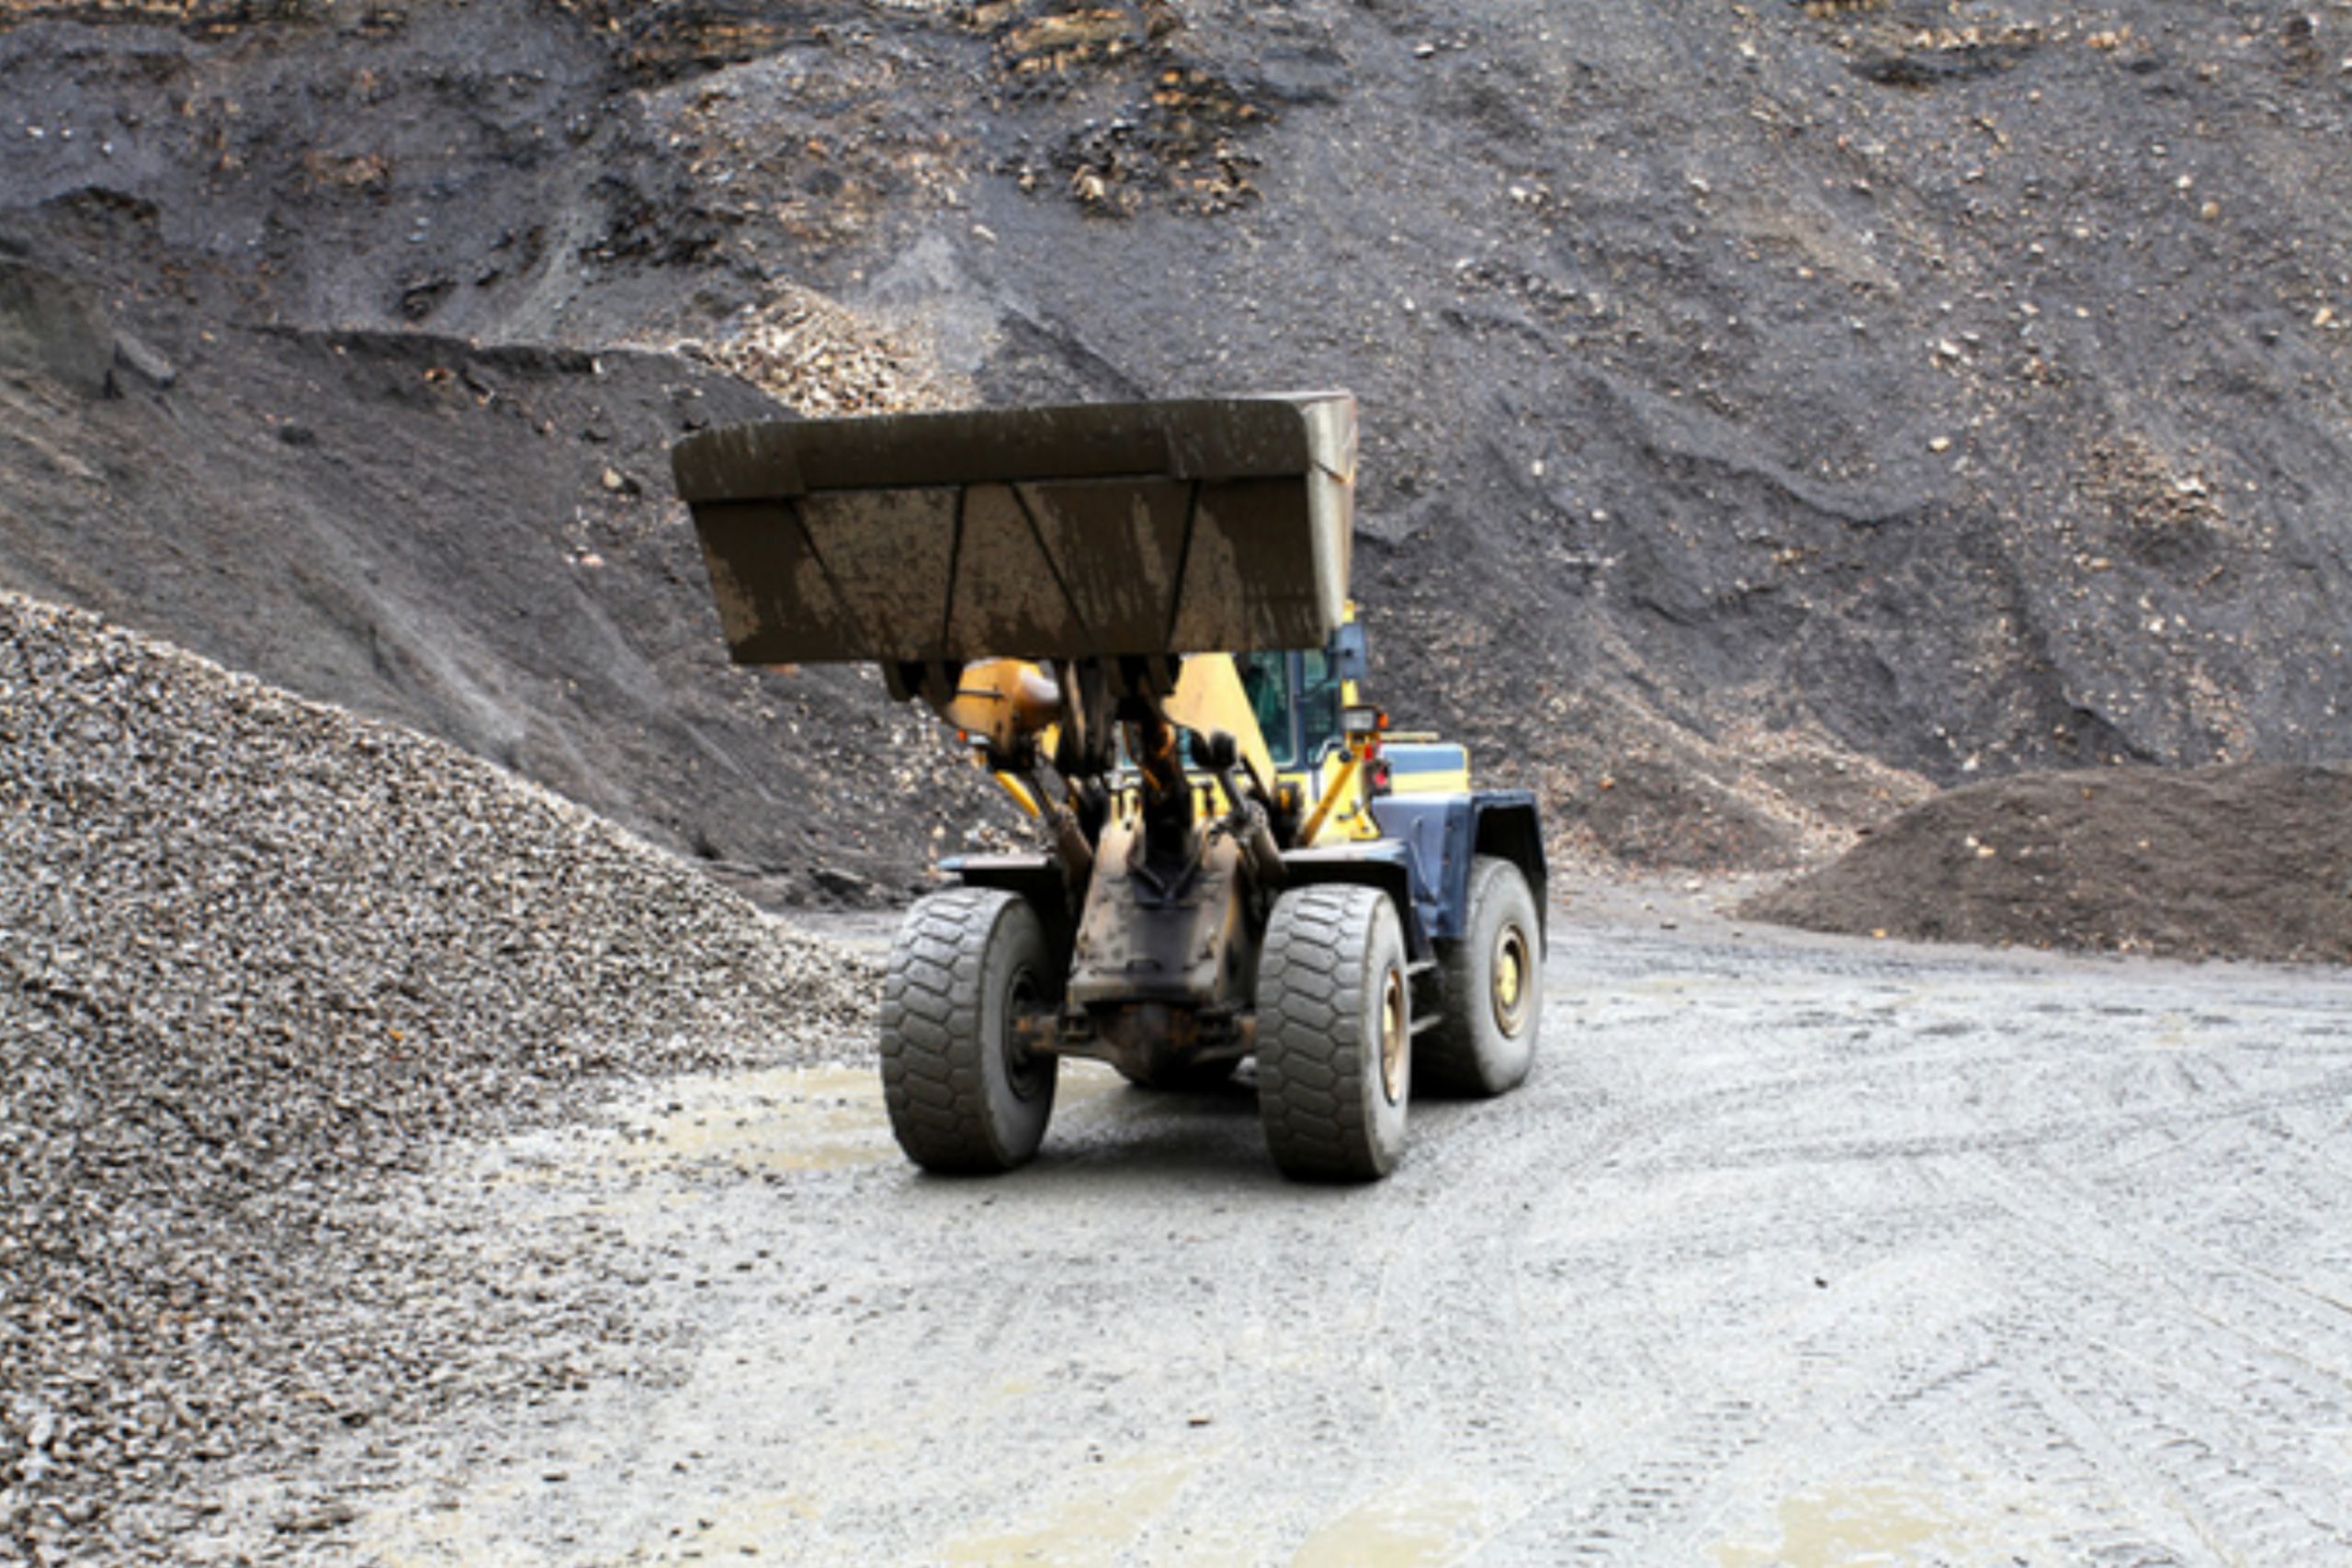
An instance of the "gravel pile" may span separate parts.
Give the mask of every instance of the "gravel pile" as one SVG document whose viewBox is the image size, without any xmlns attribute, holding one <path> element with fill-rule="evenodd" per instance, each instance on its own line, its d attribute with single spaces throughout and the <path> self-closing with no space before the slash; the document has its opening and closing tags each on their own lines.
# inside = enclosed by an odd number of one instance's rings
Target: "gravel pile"
<svg viewBox="0 0 2352 1568">
<path fill-rule="evenodd" d="M 257 1464 L 318 1433 L 447 1399 L 470 1368 L 537 1375 L 513 1342 L 536 1331 L 526 1311 L 490 1325 L 434 1305 L 503 1298 L 446 1256 L 421 1289 L 416 1256 L 368 1220 L 368 1202 L 457 1134 L 493 1132 L 542 1119 L 629 1075 L 840 1056 L 865 1049 L 873 977 L 869 963 L 785 928 L 599 818 L 438 742 L 300 699 L 80 613 L 0 593 L 0 1554 L 40 1562 L 170 1554 L 169 1539 L 206 1506 L 191 1478 L 209 1461 Z"/>
</svg>

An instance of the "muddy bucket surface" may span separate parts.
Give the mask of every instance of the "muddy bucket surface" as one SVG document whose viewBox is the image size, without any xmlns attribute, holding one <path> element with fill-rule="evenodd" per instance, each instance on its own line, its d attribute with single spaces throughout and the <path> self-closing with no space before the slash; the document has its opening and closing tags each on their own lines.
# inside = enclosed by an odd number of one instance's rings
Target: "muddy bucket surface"
<svg viewBox="0 0 2352 1568">
<path fill-rule="evenodd" d="M 1340 617 L 1348 577 L 1355 442 L 1354 400 L 1344 392 L 752 423 L 704 433 L 678 443 L 672 457 L 679 491 L 691 508 L 733 658 L 750 663 L 1135 656 L 1321 647 Z"/>
</svg>

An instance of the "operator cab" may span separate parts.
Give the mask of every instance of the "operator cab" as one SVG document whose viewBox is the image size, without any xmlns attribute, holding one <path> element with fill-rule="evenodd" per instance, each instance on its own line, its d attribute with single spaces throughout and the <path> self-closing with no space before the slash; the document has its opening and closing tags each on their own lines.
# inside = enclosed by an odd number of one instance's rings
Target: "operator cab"
<svg viewBox="0 0 2352 1568">
<path fill-rule="evenodd" d="M 1341 736 L 1342 682 L 1334 660 L 1325 650 L 1251 652 L 1236 656 L 1236 665 L 1273 763 L 1282 772 L 1301 771 Z"/>
</svg>

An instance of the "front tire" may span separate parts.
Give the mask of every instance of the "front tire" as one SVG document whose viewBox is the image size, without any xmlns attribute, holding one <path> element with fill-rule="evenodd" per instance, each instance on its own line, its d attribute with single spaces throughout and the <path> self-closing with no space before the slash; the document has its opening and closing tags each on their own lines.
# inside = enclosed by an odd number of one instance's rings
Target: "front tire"
<svg viewBox="0 0 2352 1568">
<path fill-rule="evenodd" d="M 930 895 L 911 907 L 894 942 L 880 1009 L 880 1053 L 884 1096 L 896 1138 L 909 1157 L 927 1170 L 950 1173 L 1000 1173 L 1026 1163 L 1036 1152 L 1051 1115 L 1058 1058 L 1024 1050 L 1012 1026 L 1018 1017 L 1047 1009 L 1053 993 L 1050 951 L 1035 912 L 1018 896 L 999 889 L 960 888 Z"/>
<path fill-rule="evenodd" d="M 1259 1103 L 1272 1156 L 1283 1173 L 1293 1179 L 1362 1182 L 1386 1177 L 1403 1153 L 1411 1067 L 1409 999 L 1402 931 L 1393 904 L 1376 888 L 1326 884 L 1283 893 L 1271 917 L 1260 963 L 1256 1008 Z"/>
<path fill-rule="evenodd" d="M 1510 860 L 1478 855 L 1470 873 L 1464 936 L 1458 942 L 1439 944 L 1439 957 L 1443 981 L 1444 1012 L 1419 1043 L 1417 1067 L 1425 1091 L 1450 1097 L 1493 1098 L 1518 1087 L 1529 1074 L 1540 1032 L 1542 1006 L 1542 945 L 1537 909 L 1522 872 Z"/>
</svg>

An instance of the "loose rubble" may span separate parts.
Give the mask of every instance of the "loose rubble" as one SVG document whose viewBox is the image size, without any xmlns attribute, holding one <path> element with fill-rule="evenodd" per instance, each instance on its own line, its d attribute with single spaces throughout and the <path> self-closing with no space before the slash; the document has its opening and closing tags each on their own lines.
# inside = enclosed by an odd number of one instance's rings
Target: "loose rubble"
<svg viewBox="0 0 2352 1568">
<path fill-rule="evenodd" d="M 318 1433 L 446 1404 L 470 1390 L 570 1378 L 582 1326 L 536 1306 L 515 1267 L 371 1220 L 369 1202 L 457 1134 L 494 1132 L 548 1119 L 626 1077 L 701 1068 L 835 1058 L 865 1049 L 871 962 L 780 926 L 691 870 L 581 809 L 442 743 L 303 700 L 80 613 L 0 592 L 0 1553 L 38 1562 L 172 1557 L 171 1538 L 210 1506 L 202 1476 L 305 1448 Z"/>
<path fill-rule="evenodd" d="M 925 412 L 974 402 L 971 389 L 939 369 L 920 344 L 876 327 L 812 290 L 786 286 L 763 305 L 749 309 L 709 341 L 689 338 L 666 345 L 673 352 L 714 365 L 757 386 L 801 414 L 815 417 Z"/>
</svg>

